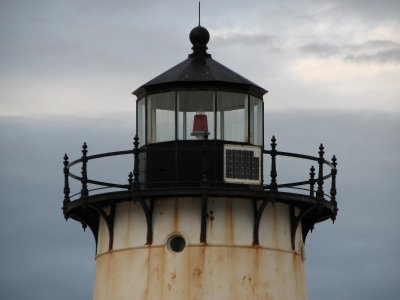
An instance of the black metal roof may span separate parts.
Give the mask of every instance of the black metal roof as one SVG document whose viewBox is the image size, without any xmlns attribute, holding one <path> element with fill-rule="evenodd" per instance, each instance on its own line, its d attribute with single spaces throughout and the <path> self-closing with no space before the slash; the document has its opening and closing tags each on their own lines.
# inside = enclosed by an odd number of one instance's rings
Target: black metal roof
<svg viewBox="0 0 400 300">
<path fill-rule="evenodd" d="M 157 92 L 170 89 L 189 88 L 218 88 L 236 91 L 248 92 L 261 98 L 267 91 L 253 82 L 226 67 L 212 58 L 207 52 L 207 44 L 209 40 L 209 34 L 206 28 L 197 25 L 191 32 L 189 37 L 193 45 L 193 53 L 189 55 L 187 59 L 161 74 L 140 87 L 133 92 L 136 96 L 140 97 L 144 94 L 150 92 Z"/>
</svg>

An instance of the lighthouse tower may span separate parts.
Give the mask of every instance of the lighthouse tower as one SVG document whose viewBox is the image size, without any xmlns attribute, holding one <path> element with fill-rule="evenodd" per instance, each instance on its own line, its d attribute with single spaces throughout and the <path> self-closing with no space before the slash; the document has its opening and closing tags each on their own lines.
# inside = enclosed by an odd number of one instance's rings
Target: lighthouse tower
<svg viewBox="0 0 400 300">
<path fill-rule="evenodd" d="M 63 208 L 64 216 L 80 222 L 92 231 L 96 242 L 96 271 L 94 289 L 94 300 L 234 300 L 244 299 L 261 300 L 307 299 L 307 294 L 304 264 L 304 244 L 308 232 L 319 222 L 336 217 L 336 157 L 326 161 L 322 143 L 316 156 L 280 151 L 274 136 L 269 143 L 264 140 L 264 104 L 263 100 L 266 90 L 214 60 L 208 52 L 209 32 L 199 25 L 189 33 L 193 51 L 185 60 L 136 89 L 136 132 L 133 149 L 92 155 L 88 155 L 88 146 L 84 143 L 81 158 L 70 162 L 68 156 L 64 157 L 65 182 Z M 122 156 L 130 158 L 133 172 L 126 174 L 126 182 L 114 183 L 97 180 L 102 176 L 88 171 L 94 160 Z M 303 181 L 280 182 L 279 162 L 287 157 L 305 162 Z M 69 190 L 71 178 L 80 182 L 80 191 L 73 193 Z M 281 174 L 288 179 L 291 174 Z"/>
</svg>

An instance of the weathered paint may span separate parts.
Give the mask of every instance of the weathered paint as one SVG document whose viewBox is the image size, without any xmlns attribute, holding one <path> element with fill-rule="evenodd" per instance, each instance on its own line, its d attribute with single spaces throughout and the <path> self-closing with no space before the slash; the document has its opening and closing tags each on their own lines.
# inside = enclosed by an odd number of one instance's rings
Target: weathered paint
<svg viewBox="0 0 400 300">
<path fill-rule="evenodd" d="M 131 201 L 118 204 L 114 224 L 114 243 L 112 252 L 107 250 L 108 238 L 106 226 L 102 220 L 99 230 L 99 239 L 98 254 L 96 258 L 96 276 L 94 294 L 94 300 L 171 299 L 178 300 L 247 299 L 258 300 L 307 299 L 307 295 L 303 261 L 301 253 L 302 241 L 300 232 L 296 237 L 296 251 L 292 251 L 290 239 L 290 220 L 289 207 L 284 204 L 269 204 L 266 208 L 260 224 L 260 246 L 252 246 L 252 239 L 254 218 L 253 211 L 253 199 L 225 198 L 208 198 L 207 245 L 199 244 L 200 234 L 201 199 L 192 197 L 156 199 L 154 204 L 153 221 L 154 236 L 152 246 L 146 246 L 146 221 L 140 205 Z M 186 248 L 180 253 L 171 252 L 165 245 L 168 238 L 172 233 L 181 233 L 187 242 Z"/>
<path fill-rule="evenodd" d="M 106 223 L 103 218 L 100 218 L 98 233 L 98 240 L 97 249 L 97 253 L 103 253 L 107 251 L 108 251 L 109 245 L 109 236 L 108 229 Z M 104 207 L 105 214 L 110 212 L 110 207 Z"/>
</svg>

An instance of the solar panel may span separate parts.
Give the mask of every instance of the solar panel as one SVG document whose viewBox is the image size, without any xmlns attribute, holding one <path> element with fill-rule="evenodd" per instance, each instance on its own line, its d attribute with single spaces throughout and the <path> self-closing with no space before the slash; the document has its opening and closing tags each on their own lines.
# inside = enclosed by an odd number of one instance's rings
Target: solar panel
<svg viewBox="0 0 400 300">
<path fill-rule="evenodd" d="M 231 145 L 224 145 L 224 181 L 228 183 L 249 184 L 261 184 L 261 148 L 257 146 Z"/>
</svg>

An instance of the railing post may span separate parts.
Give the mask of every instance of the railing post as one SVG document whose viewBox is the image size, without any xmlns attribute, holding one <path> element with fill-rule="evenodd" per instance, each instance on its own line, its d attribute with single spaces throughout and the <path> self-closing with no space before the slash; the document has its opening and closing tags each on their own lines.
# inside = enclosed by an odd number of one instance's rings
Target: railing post
<svg viewBox="0 0 400 300">
<path fill-rule="evenodd" d="M 81 181 L 82 185 L 81 192 L 81 197 L 87 197 L 89 193 L 88 191 L 87 184 L 88 179 L 87 174 L 87 164 L 88 160 L 87 159 L 87 155 L 88 151 L 87 150 L 87 146 L 86 142 L 85 142 L 82 147 L 82 159 L 81 157 L 82 163 L 82 167 L 81 176 L 82 174 Z"/>
<path fill-rule="evenodd" d="M 66 153 L 64 156 L 63 163 L 64 167 L 63 172 L 64 170 L 64 188 L 63 193 L 64 191 L 63 209 L 64 217 L 67 221 L 68 218 L 67 213 L 67 205 L 70 201 L 70 197 L 69 196 L 70 192 L 69 183 L 69 169 L 68 167 L 69 163 L 69 159 Z"/>
<path fill-rule="evenodd" d="M 335 212 L 332 216 L 332 221 L 334 221 L 336 217 L 337 207 L 336 195 L 337 193 L 336 187 L 336 183 L 337 167 L 336 169 L 337 164 L 337 160 L 335 155 L 333 155 L 332 159 L 332 163 L 333 167 L 331 170 L 332 179 L 331 184 L 331 191 L 330 189 L 331 201 L 330 201 L 335 207 Z"/>
<path fill-rule="evenodd" d="M 139 143 L 139 138 L 137 134 L 136 134 L 134 138 L 134 147 L 133 151 L 134 157 L 134 163 L 133 178 L 134 176 L 132 188 L 137 191 L 140 187 L 139 178 L 139 147 L 138 149 Z"/>
<path fill-rule="evenodd" d="M 274 135 L 273 136 L 271 140 L 271 168 L 270 177 L 271 175 L 270 191 L 276 191 L 278 190 L 277 186 L 277 182 L 276 180 L 277 176 L 276 165 L 276 158 L 277 152 L 276 148 L 277 144 L 276 143 L 276 139 Z"/>
<path fill-rule="evenodd" d="M 310 197 L 314 197 L 314 186 L 316 181 L 315 178 L 315 169 L 313 165 L 310 169 L 310 174 L 309 172 L 310 177 L 309 181 L 310 185 Z"/>
<path fill-rule="evenodd" d="M 128 190 L 131 191 L 132 191 L 133 185 L 133 174 L 131 171 L 128 176 Z"/>
<path fill-rule="evenodd" d="M 201 211 L 201 220 L 200 239 L 200 243 L 207 243 L 207 237 L 208 205 L 207 193 L 208 179 L 208 145 L 207 147 L 208 139 L 208 134 L 204 134 L 204 140 L 202 144 L 202 158 L 201 181 L 202 194 Z"/>
<path fill-rule="evenodd" d="M 201 178 L 202 186 L 207 186 L 208 180 L 208 148 L 207 144 L 208 140 L 208 134 L 205 134 L 204 136 L 204 140 L 202 148 L 202 168 L 201 173 L 202 171 Z"/>
<path fill-rule="evenodd" d="M 319 167 L 318 177 L 317 181 L 318 187 L 316 194 L 317 198 L 321 198 L 322 199 L 324 198 L 323 183 L 323 173 L 324 155 L 324 147 L 322 143 L 321 142 L 319 149 L 321 151 L 317 152 L 319 153 L 319 157 L 318 161 Z"/>
</svg>

